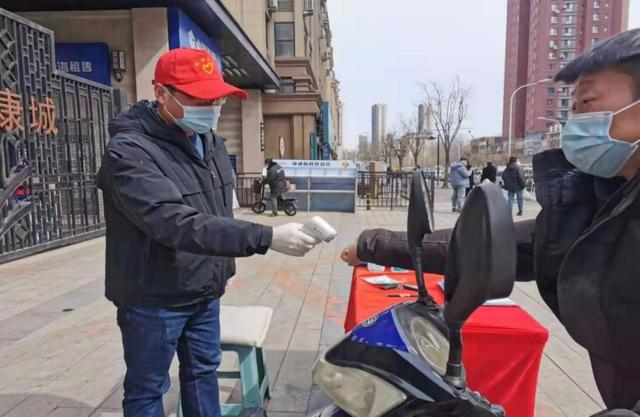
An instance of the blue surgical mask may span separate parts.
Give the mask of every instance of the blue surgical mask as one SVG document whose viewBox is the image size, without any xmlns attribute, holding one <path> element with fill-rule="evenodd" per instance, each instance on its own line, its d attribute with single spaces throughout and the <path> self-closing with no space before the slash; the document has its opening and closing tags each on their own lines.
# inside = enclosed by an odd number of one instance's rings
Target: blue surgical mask
<svg viewBox="0 0 640 417">
<path fill-rule="evenodd" d="M 594 176 L 606 178 L 611 178 L 617 175 L 638 148 L 639 140 L 633 143 L 617 140 L 610 137 L 610 129 L 614 116 L 640 103 L 639 100 L 615 112 L 608 111 L 604 112 L 595 112 L 571 115 L 567 121 L 562 131 L 562 148 L 568 161 L 581 171 Z"/>
<path fill-rule="evenodd" d="M 188 106 L 184 105 L 179 101 L 169 92 L 172 97 L 183 109 L 183 118 L 176 118 L 175 116 L 171 115 L 174 119 L 175 124 L 184 130 L 200 134 L 204 134 L 212 130 L 216 130 L 221 111 L 221 105 L 193 106 Z"/>
</svg>

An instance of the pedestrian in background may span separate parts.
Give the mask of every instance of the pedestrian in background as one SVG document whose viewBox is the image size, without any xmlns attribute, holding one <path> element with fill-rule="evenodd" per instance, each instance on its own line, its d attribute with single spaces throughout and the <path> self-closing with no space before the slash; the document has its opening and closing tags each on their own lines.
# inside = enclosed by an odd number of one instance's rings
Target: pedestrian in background
<svg viewBox="0 0 640 417">
<path fill-rule="evenodd" d="M 465 192 L 470 183 L 469 178 L 471 175 L 471 171 L 467 168 L 468 164 L 467 159 L 463 157 L 458 161 L 454 162 L 450 167 L 449 176 L 449 182 L 453 190 L 452 199 L 452 212 L 458 212 L 461 210 L 465 197 Z"/>
<path fill-rule="evenodd" d="M 492 181 L 490 182 L 495 183 L 497 178 L 497 170 L 495 166 L 494 166 L 492 162 L 487 162 L 487 164 L 485 168 L 483 168 L 480 181 L 481 183 L 487 180 Z"/>
<path fill-rule="evenodd" d="M 265 160 L 265 177 L 263 180 L 263 184 L 268 184 L 270 188 L 270 197 L 272 213 L 271 213 L 270 217 L 278 216 L 278 203 L 282 198 L 282 194 L 286 192 L 287 190 L 286 178 L 284 170 L 279 164 L 272 159 L 270 158 Z"/>
<path fill-rule="evenodd" d="M 472 173 L 469 177 L 469 186 L 466 188 L 465 193 L 465 199 L 471 191 L 475 185 L 474 171 L 472 166 L 468 161 L 467 163 L 467 169 Z"/>
<path fill-rule="evenodd" d="M 508 205 L 510 210 L 512 210 L 514 197 L 517 199 L 518 210 L 517 215 L 522 217 L 523 213 L 523 191 L 526 184 L 523 171 L 518 162 L 517 157 L 511 156 L 508 164 L 502 175 L 505 190 L 508 192 Z"/>
</svg>

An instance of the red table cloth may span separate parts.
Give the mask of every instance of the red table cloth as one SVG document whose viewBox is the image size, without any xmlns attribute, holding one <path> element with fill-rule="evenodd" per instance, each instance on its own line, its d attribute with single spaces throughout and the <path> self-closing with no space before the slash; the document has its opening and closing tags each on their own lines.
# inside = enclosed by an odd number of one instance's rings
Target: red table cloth
<svg viewBox="0 0 640 417">
<path fill-rule="evenodd" d="M 520 307 L 483 307 L 474 312 L 463 327 L 462 334 L 464 346 L 463 357 L 469 387 L 480 392 L 493 403 L 503 406 L 508 417 L 533 417 L 538 374 L 544 346 L 548 338 L 548 331 Z M 384 273 L 371 273 L 364 267 L 356 267 L 353 274 L 350 297 L 345 323 L 345 331 L 349 331 L 358 324 L 396 304 L 411 301 L 411 298 L 400 298 L 388 297 L 389 294 L 417 294 L 406 290 L 383 290 L 364 281 L 365 278 L 384 274 L 393 278 L 415 285 L 415 277 L 412 271 L 408 273 L 393 273 L 387 268 Z M 444 294 L 438 284 L 443 278 L 442 276 L 425 274 L 428 291 L 439 304 L 443 304 Z"/>
</svg>

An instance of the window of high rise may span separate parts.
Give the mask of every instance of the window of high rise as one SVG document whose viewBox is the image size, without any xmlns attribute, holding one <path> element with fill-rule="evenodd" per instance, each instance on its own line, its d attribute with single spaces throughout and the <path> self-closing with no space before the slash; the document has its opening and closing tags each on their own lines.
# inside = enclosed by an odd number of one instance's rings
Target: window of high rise
<svg viewBox="0 0 640 417">
<path fill-rule="evenodd" d="M 600 19 L 600 14 L 598 13 L 594 13 L 593 16 L 593 20 L 595 21 L 599 21 Z"/>
<path fill-rule="evenodd" d="M 594 0 L 594 9 L 599 9 L 601 4 L 600 0 Z M 607 5 L 608 7 L 608 2 Z"/>
<path fill-rule="evenodd" d="M 555 88 L 551 87 L 548 87 L 547 90 L 547 94 L 550 95 L 554 95 L 555 93 Z"/>
<path fill-rule="evenodd" d="M 595 34 L 599 33 L 599 27 L 597 26 L 593 26 L 592 29 L 592 33 Z"/>
<path fill-rule="evenodd" d="M 284 23 L 275 23 L 275 33 L 276 53 L 276 57 L 290 57 L 295 56 L 295 28 L 293 22 L 286 22 Z"/>
<path fill-rule="evenodd" d="M 558 35 L 558 28 L 556 27 L 551 27 L 550 30 L 550 34 L 551 36 L 555 36 Z"/>
</svg>

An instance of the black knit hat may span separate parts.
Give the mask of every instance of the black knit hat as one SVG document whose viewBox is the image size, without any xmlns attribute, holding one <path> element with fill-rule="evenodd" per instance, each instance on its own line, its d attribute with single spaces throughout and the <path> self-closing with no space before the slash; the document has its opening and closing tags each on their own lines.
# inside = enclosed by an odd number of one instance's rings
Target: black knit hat
<svg viewBox="0 0 640 417">
<path fill-rule="evenodd" d="M 555 81 L 571 84 L 575 82 L 581 75 L 597 71 L 610 66 L 620 64 L 631 59 L 640 57 L 640 29 L 633 29 L 614 36 L 596 45 L 596 46 L 577 57 L 562 69 L 555 77 Z"/>
</svg>

